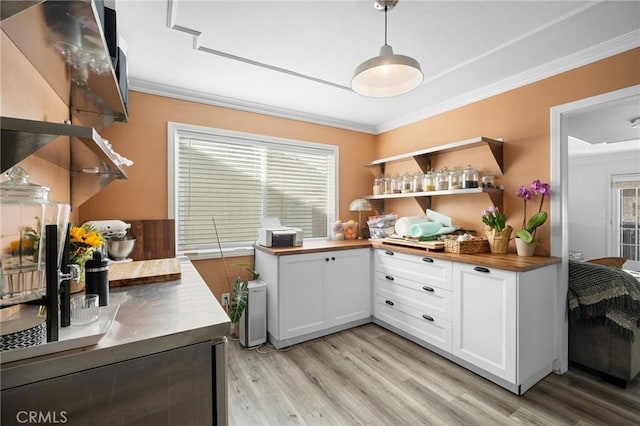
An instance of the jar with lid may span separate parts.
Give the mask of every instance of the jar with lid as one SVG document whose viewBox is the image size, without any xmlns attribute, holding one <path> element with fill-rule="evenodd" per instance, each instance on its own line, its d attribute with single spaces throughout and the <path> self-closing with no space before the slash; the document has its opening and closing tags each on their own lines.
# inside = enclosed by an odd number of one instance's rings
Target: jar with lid
<svg viewBox="0 0 640 426">
<path fill-rule="evenodd" d="M 457 168 L 455 168 L 449 172 L 449 176 L 448 179 L 449 185 L 448 189 L 451 190 L 461 189 L 462 187 L 462 172 Z"/>
<path fill-rule="evenodd" d="M 0 215 L 2 234 L 0 238 L 0 272 L 2 277 L 0 281 L 0 306 L 10 305 L 40 298 L 46 294 L 45 225 L 57 225 L 57 268 L 60 269 L 70 210 L 70 205 L 47 200 L 50 188 L 30 183 L 26 171 L 17 165 L 6 173 L 7 180 L 0 184 Z"/>
<path fill-rule="evenodd" d="M 423 175 L 423 191 L 427 192 L 431 191 L 435 191 L 435 174 L 433 170 L 429 171 Z"/>
<path fill-rule="evenodd" d="M 405 173 L 402 177 L 402 193 L 408 193 L 413 192 L 413 177 L 407 173 Z"/>
<path fill-rule="evenodd" d="M 423 178 L 424 174 L 419 172 L 413 175 L 413 190 L 416 192 L 423 192 Z"/>
<path fill-rule="evenodd" d="M 482 177 L 482 187 L 485 188 L 495 188 L 495 176 L 493 175 L 485 175 L 483 176 Z"/>
<path fill-rule="evenodd" d="M 392 184 L 392 178 L 389 176 L 385 176 L 383 180 L 383 184 L 384 186 L 383 190 L 383 194 L 391 194 L 393 193 Z"/>
<path fill-rule="evenodd" d="M 462 171 L 462 188 L 468 189 L 471 188 L 478 188 L 478 174 L 477 170 L 470 165 L 469 165 Z"/>
<path fill-rule="evenodd" d="M 402 177 L 398 175 L 396 175 L 392 177 L 392 192 L 393 194 L 397 194 L 402 192 Z"/>
<path fill-rule="evenodd" d="M 450 171 L 445 168 L 437 172 L 435 182 L 435 189 L 436 191 L 440 191 L 449 189 L 449 172 Z"/>
<path fill-rule="evenodd" d="M 381 177 L 376 177 L 375 179 L 374 177 L 373 190 L 373 195 L 382 195 L 384 191 L 384 185 L 383 178 Z"/>
</svg>

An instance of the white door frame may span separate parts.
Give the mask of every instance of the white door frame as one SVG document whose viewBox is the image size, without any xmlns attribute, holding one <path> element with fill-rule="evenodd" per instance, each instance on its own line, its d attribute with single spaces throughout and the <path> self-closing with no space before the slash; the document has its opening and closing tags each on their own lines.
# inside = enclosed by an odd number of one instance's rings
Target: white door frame
<svg viewBox="0 0 640 426">
<path fill-rule="evenodd" d="M 557 311 L 556 320 L 557 324 L 556 347 L 556 358 L 553 368 L 556 373 L 563 374 L 568 370 L 568 326 L 567 303 L 568 277 L 568 254 L 569 250 L 568 231 L 568 130 L 568 118 L 572 113 L 584 108 L 633 96 L 640 96 L 640 85 L 630 86 L 630 87 L 583 99 L 554 107 L 550 109 L 551 165 L 551 184 L 555 194 L 551 199 L 551 255 L 561 257 L 562 261 L 558 276 Z"/>
</svg>

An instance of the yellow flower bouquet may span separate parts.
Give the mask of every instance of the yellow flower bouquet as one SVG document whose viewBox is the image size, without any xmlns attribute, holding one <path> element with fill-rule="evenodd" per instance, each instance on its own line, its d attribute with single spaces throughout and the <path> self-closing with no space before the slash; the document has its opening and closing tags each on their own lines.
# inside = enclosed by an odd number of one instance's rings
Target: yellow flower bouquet
<svg viewBox="0 0 640 426">
<path fill-rule="evenodd" d="M 101 248 L 103 244 L 103 238 L 100 233 L 91 226 L 85 223 L 83 226 L 72 226 L 70 230 L 70 261 L 75 264 L 79 265 L 81 269 L 81 281 L 84 281 L 84 265 L 87 260 L 91 259 L 95 250 Z"/>
</svg>

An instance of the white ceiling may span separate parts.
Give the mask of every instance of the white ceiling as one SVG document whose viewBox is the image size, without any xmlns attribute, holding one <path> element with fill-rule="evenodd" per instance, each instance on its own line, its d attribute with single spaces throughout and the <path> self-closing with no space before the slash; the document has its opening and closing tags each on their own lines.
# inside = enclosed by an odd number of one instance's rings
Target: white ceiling
<svg viewBox="0 0 640 426">
<path fill-rule="evenodd" d="M 414 57 L 420 62 L 426 79 L 414 92 L 393 98 L 377 99 L 361 97 L 348 89 L 353 70 L 363 61 L 377 54 L 384 41 L 384 13 L 375 10 L 372 0 L 350 1 L 260 1 L 116 0 L 119 33 L 127 41 L 130 85 L 134 90 L 175 96 L 240 109 L 260 112 L 367 132 L 375 134 L 640 46 L 640 1 L 401 1 L 388 14 L 388 41 L 396 53 Z"/>
</svg>

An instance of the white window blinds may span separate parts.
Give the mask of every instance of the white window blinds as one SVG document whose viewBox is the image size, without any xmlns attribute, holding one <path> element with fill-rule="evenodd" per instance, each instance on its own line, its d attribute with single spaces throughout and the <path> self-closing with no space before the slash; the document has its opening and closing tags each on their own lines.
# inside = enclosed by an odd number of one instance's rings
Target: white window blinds
<svg viewBox="0 0 640 426">
<path fill-rule="evenodd" d="M 174 204 L 177 252 L 216 249 L 218 239 L 223 247 L 245 246 L 254 242 L 263 217 L 278 217 L 283 225 L 302 228 L 305 238 L 327 237 L 328 222 L 335 217 L 335 197 L 337 148 L 333 146 L 287 140 L 214 129 L 206 129 L 172 123 L 169 134 L 174 157 Z"/>
</svg>

